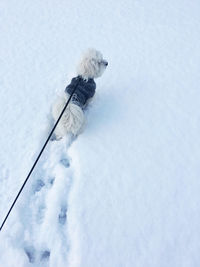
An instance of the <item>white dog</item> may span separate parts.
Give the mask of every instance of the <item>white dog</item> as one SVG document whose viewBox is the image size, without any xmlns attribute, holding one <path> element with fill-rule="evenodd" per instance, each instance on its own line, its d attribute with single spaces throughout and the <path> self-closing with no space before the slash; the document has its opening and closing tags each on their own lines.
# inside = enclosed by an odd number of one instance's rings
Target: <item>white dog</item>
<svg viewBox="0 0 200 267">
<path fill-rule="evenodd" d="M 101 76 L 108 64 L 107 60 L 104 60 L 102 54 L 98 51 L 94 49 L 88 49 L 83 55 L 78 65 L 77 70 L 77 77 L 73 78 L 70 84 L 66 87 L 64 95 L 57 100 L 54 104 L 52 108 L 52 114 L 55 122 L 57 120 L 71 94 L 73 95 L 64 113 L 55 130 L 56 140 L 60 139 L 68 133 L 72 134 L 73 136 L 77 136 L 81 131 L 83 127 L 84 123 L 84 115 L 83 111 L 89 100 L 93 97 L 95 93 L 96 85 L 93 79 Z"/>
</svg>

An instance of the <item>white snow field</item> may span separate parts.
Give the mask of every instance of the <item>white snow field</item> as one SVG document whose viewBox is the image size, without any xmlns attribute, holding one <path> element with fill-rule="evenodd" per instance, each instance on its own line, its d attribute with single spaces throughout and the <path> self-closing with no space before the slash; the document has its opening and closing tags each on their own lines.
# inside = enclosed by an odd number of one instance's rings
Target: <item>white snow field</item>
<svg viewBox="0 0 200 267">
<path fill-rule="evenodd" d="M 71 145 L 67 137 L 59 141 L 50 142 L 3 228 L 0 234 L 0 267 L 143 267 L 200 267 L 200 97 L 200 0 L 103 0 L 99 1 L 85 0 L 33 0 L 0 0 L 0 88 L 1 92 L 0 103 L 1 132 L 0 145 L 0 224 L 4 218 L 41 148 L 52 126 L 51 115 L 51 105 L 75 75 L 76 64 L 82 52 L 90 46 L 100 50 L 109 63 L 108 67 L 102 77 L 97 80 L 96 94 L 86 113 L 87 123 L 84 131 Z"/>
</svg>

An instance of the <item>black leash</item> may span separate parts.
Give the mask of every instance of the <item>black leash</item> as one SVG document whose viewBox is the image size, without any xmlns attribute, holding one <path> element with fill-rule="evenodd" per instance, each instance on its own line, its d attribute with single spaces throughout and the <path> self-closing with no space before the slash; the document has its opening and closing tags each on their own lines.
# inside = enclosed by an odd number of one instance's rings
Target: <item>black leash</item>
<svg viewBox="0 0 200 267">
<path fill-rule="evenodd" d="M 67 102 L 64 107 L 60 115 L 51 131 L 49 135 L 40 152 L 32 167 L 25 180 L 14 201 L 11 206 L 2 224 L 1 223 L 0 231 L 1 231 L 9 215 L 15 204 L 23 189 L 29 178 L 37 163 L 45 148 L 53 133 L 60 120 L 68 105 L 79 83 L 81 78 L 78 75 L 77 82 L 77 83 Z"/>
</svg>

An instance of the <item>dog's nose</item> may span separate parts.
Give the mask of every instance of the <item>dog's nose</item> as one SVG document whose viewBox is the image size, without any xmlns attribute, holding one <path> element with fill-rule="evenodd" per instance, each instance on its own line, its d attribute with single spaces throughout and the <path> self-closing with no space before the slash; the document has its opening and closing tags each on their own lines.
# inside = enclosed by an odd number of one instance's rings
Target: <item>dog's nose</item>
<svg viewBox="0 0 200 267">
<path fill-rule="evenodd" d="M 106 60 L 104 64 L 106 65 L 104 66 L 108 66 L 108 62 Z"/>
</svg>

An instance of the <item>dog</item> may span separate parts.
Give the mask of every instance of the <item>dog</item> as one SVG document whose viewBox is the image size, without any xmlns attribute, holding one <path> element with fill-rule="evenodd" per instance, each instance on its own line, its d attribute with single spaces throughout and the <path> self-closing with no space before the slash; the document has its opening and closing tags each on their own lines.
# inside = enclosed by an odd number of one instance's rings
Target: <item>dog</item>
<svg viewBox="0 0 200 267">
<path fill-rule="evenodd" d="M 100 51 L 93 49 L 88 49 L 83 55 L 77 67 L 77 76 L 72 79 L 70 84 L 66 87 L 65 91 L 62 96 L 57 99 L 52 108 L 52 115 L 55 122 L 56 122 L 62 111 L 66 103 L 71 95 L 71 99 L 57 126 L 55 130 L 55 139 L 58 140 L 65 136 L 65 135 L 70 134 L 75 137 L 82 132 L 85 120 L 84 117 L 84 110 L 89 102 L 93 97 L 95 93 L 96 85 L 94 79 L 101 76 L 108 65 L 108 63 L 103 57 Z"/>
</svg>

